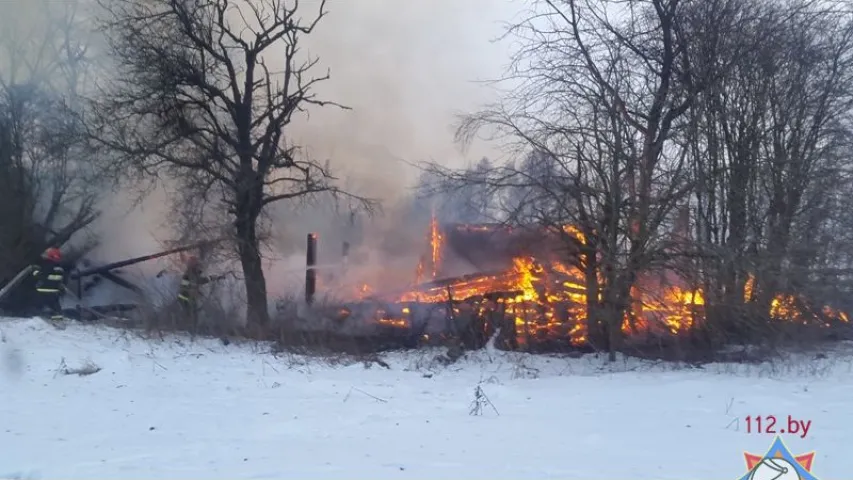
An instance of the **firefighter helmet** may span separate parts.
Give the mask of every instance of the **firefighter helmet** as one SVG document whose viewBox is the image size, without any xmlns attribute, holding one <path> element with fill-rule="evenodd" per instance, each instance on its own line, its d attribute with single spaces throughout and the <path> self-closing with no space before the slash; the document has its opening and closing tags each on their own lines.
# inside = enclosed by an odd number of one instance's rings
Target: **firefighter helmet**
<svg viewBox="0 0 853 480">
<path fill-rule="evenodd" d="M 62 257 L 61 252 L 58 248 L 53 247 L 46 249 L 42 256 L 47 259 L 55 262 L 59 262 Z"/>
</svg>

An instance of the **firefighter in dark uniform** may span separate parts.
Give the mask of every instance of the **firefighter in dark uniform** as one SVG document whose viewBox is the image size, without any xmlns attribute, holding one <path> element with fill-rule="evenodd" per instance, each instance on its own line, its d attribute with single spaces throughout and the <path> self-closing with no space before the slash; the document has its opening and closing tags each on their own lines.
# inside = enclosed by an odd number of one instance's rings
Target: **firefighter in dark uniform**
<svg viewBox="0 0 853 480">
<path fill-rule="evenodd" d="M 34 281 L 37 304 L 40 310 L 48 310 L 51 314 L 50 319 L 54 321 L 62 321 L 64 318 L 60 304 L 60 299 L 64 291 L 65 275 L 65 270 L 60 264 L 62 257 L 59 248 L 50 247 L 43 253 L 41 261 L 33 266 L 33 271 L 32 275 Z"/>
<path fill-rule="evenodd" d="M 211 280 L 203 276 L 201 264 L 197 257 L 191 256 L 187 261 L 186 269 L 181 279 L 180 289 L 178 295 L 178 300 L 183 317 L 188 321 L 193 331 L 197 330 L 198 322 L 198 309 L 199 303 L 200 287 Z"/>
</svg>

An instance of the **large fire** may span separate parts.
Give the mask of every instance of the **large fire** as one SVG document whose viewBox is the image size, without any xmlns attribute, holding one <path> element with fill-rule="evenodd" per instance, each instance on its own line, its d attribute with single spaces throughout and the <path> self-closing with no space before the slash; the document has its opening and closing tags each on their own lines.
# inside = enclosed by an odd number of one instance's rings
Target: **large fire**
<svg viewBox="0 0 853 480">
<path fill-rule="evenodd" d="M 392 299 L 400 303 L 446 304 L 459 314 L 458 304 L 476 299 L 488 299 L 488 302 L 473 302 L 480 310 L 499 307 L 503 314 L 514 319 L 518 344 L 523 344 L 532 339 L 564 339 L 575 345 L 583 345 L 587 340 L 587 291 L 583 273 L 578 266 L 551 260 L 544 264 L 532 255 L 521 255 L 512 259 L 512 267 L 505 271 L 462 276 L 446 281 L 437 280 L 445 239 L 434 216 L 428 233 L 429 247 L 429 259 L 422 259 L 414 270 L 417 287 Z M 623 320 L 622 329 L 627 335 L 653 331 L 681 334 L 688 331 L 704 319 L 705 298 L 701 288 L 691 289 L 682 282 L 653 282 L 654 288 L 642 288 L 635 286 L 631 291 L 631 305 Z M 817 317 L 803 308 L 804 302 L 791 295 L 777 295 L 771 302 L 769 316 L 774 319 L 807 323 Z M 384 317 L 378 320 L 381 324 L 398 327 L 407 326 L 410 308 L 402 308 L 403 318 Z M 821 311 L 824 321 L 832 319 L 848 323 L 848 315 L 824 306 Z M 744 287 L 744 301 L 751 301 L 755 281 L 751 276 Z M 571 226 L 563 230 L 582 244 L 586 241 L 581 232 Z M 433 281 L 421 285 L 428 268 Z M 488 226 L 467 226 L 468 229 L 485 231 Z M 360 296 L 364 298 L 371 290 L 365 285 Z"/>
</svg>

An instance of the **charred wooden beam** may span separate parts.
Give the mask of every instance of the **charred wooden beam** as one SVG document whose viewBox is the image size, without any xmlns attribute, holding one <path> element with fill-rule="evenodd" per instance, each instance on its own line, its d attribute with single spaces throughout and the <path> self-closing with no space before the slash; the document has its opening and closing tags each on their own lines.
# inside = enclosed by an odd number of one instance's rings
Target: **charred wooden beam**
<svg viewBox="0 0 853 480">
<path fill-rule="evenodd" d="M 108 280 L 122 287 L 132 291 L 141 295 L 142 289 L 136 285 L 116 275 L 111 272 L 107 271 L 108 272 L 102 272 L 101 275 Z"/>
<path fill-rule="evenodd" d="M 470 274 L 456 277 L 445 278 L 419 284 L 412 289 L 417 290 L 424 290 L 436 288 L 445 289 L 460 284 L 482 279 L 484 280 L 490 278 L 508 276 L 508 272 L 504 270 L 499 270 L 499 271 Z"/>
<path fill-rule="evenodd" d="M 305 288 L 305 300 L 308 305 L 313 304 L 316 288 L 316 272 L 317 250 L 317 234 L 313 233 L 308 233 L 307 238 L 306 267 Z"/>
</svg>

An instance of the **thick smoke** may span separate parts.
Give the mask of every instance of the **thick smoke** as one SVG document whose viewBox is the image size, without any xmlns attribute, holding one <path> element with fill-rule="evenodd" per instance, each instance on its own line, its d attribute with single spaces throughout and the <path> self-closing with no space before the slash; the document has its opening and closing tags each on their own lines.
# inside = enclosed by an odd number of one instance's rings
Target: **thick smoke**
<svg viewBox="0 0 853 480">
<path fill-rule="evenodd" d="M 337 166 L 355 181 L 370 189 L 375 195 L 388 198 L 401 193 L 401 187 L 414 180 L 413 172 L 400 163 L 399 158 L 411 162 L 429 159 L 450 162 L 461 161 L 460 153 L 452 141 L 453 114 L 463 111 L 469 111 L 488 99 L 488 91 L 475 81 L 497 76 L 507 55 L 489 41 L 501 32 L 499 22 L 506 13 L 507 4 L 498 0 L 393 2 L 388 0 L 365 0 L 357 2 L 329 2 L 329 14 L 314 36 L 307 39 L 305 50 L 322 58 L 323 67 L 331 68 L 332 79 L 319 88 L 320 95 L 352 107 L 352 111 L 325 109 L 312 113 L 309 121 L 299 129 L 304 143 L 310 145 L 316 156 L 333 158 Z"/>
<path fill-rule="evenodd" d="M 409 164 L 433 160 L 456 166 L 496 154 L 486 144 L 476 145 L 464 155 L 453 141 L 453 124 L 457 113 L 471 111 L 490 99 L 490 90 L 478 81 L 499 76 L 506 60 L 506 46 L 491 42 L 503 31 L 501 22 L 510 20 L 519 7 L 506 0 L 441 0 L 421 1 L 363 0 L 328 2 L 329 14 L 302 46 L 306 52 L 321 58 L 317 73 L 330 69 L 331 79 L 317 87 L 320 96 L 344 104 L 352 110 L 329 108 L 314 110 L 290 131 L 291 139 L 307 147 L 309 155 L 328 161 L 347 189 L 383 202 L 385 212 L 371 219 L 360 213 L 356 219 L 358 235 L 349 224 L 349 207 L 346 202 L 335 206 L 329 202 L 300 209 L 283 203 L 268 210 L 274 234 L 267 279 L 271 298 L 301 286 L 304 270 L 305 236 L 313 230 L 321 237 L 320 263 L 339 261 L 342 241 L 354 242 L 352 257 L 354 275 L 377 276 L 377 272 L 395 270 L 394 259 L 383 253 L 390 249 L 411 272 L 425 233 L 423 219 L 414 220 L 407 215 L 412 186 L 419 172 Z M 177 237 L 169 228 L 166 196 L 158 190 L 140 206 L 132 205 L 135 192 L 119 193 L 104 202 L 104 213 L 97 225 L 104 241 L 94 257 L 107 262 L 159 250 L 165 240 Z M 13 12 L 33 12 L 30 0 L 17 0 L 3 5 L 5 19 L 19 17 Z M 147 275 L 169 266 L 165 261 L 139 265 Z M 316 2 L 302 2 L 306 17 L 313 15 Z"/>
<path fill-rule="evenodd" d="M 423 247 L 429 219 L 412 215 L 412 188 L 420 172 L 409 164 L 433 160 L 456 166 L 495 154 L 487 145 L 477 145 L 464 156 L 452 139 L 455 114 L 472 110 L 490 99 L 490 90 L 479 81 L 499 76 L 507 55 L 502 45 L 491 42 L 502 30 L 500 22 L 509 19 L 518 7 L 501 0 L 391 2 L 387 0 L 366 0 L 357 2 L 332 2 L 324 22 L 306 43 L 310 54 L 320 56 L 323 66 L 331 69 L 332 79 L 317 90 L 325 99 L 335 100 L 353 109 L 346 111 L 330 108 L 314 112 L 298 129 L 299 138 L 317 158 L 329 158 L 336 173 L 346 179 L 347 189 L 383 201 L 383 212 L 371 219 L 360 213 L 352 227 L 346 201 L 339 206 L 337 215 L 331 205 L 293 211 L 284 204 L 272 209 L 281 260 L 270 266 L 270 291 L 288 290 L 301 281 L 307 232 L 319 233 L 321 265 L 339 261 L 344 240 L 353 243 L 346 284 L 367 283 L 377 289 L 414 281 L 414 270 Z"/>
</svg>

